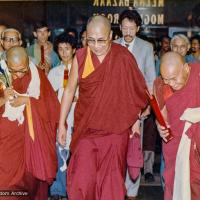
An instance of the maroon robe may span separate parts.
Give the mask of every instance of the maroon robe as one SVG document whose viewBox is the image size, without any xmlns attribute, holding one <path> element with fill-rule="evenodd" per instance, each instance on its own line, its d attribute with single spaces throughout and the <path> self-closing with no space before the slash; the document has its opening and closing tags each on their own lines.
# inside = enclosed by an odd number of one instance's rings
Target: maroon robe
<svg viewBox="0 0 200 200">
<path fill-rule="evenodd" d="M 53 90 L 44 73 L 40 70 L 38 70 L 40 79 L 40 95 L 39 99 L 30 98 L 32 112 L 34 133 L 36 138 L 33 142 L 29 134 L 27 119 L 25 110 L 24 112 L 25 122 L 19 126 L 17 121 L 10 121 L 6 118 L 1 117 L 4 110 L 4 106 L 1 107 L 0 126 L 0 189 L 7 189 L 5 190 L 13 189 L 28 190 L 32 196 L 35 194 L 40 185 L 52 182 L 56 175 L 57 165 L 56 152 L 56 148 L 55 144 L 56 140 L 56 124 L 59 118 L 59 103 Z M 24 93 L 26 92 L 31 79 L 30 70 L 25 76 L 20 79 L 15 79 L 13 82 L 13 86 L 16 91 L 20 93 Z M 34 199 L 43 199 L 37 197 Z"/>
<path fill-rule="evenodd" d="M 147 100 L 145 92 L 146 87 L 145 82 L 133 56 L 127 49 L 117 44 L 112 44 L 111 48 L 101 64 L 93 53 L 92 58 L 95 69 L 87 78 L 81 78 L 83 71 L 86 55 L 86 49 L 81 49 L 77 52 L 77 56 L 79 68 L 79 97 L 75 111 L 75 125 L 71 145 L 72 155 L 68 169 L 67 186 L 69 200 L 101 200 L 119 200 L 124 199 L 125 194 L 124 179 L 124 174 L 125 170 L 128 136 L 131 127 L 137 119 L 141 109 L 145 107 Z"/>
<path fill-rule="evenodd" d="M 180 118 L 183 113 L 187 108 L 191 108 L 200 107 L 200 67 L 199 63 L 190 63 L 191 69 L 190 74 L 187 83 L 181 90 L 177 91 L 166 100 L 166 107 L 168 115 L 168 121 L 174 137 L 172 140 L 167 143 L 163 143 L 163 152 L 165 163 L 164 180 L 165 178 L 165 200 L 172 200 L 174 179 L 175 167 L 176 157 L 180 141 L 185 123 L 185 121 L 181 121 Z M 192 125 L 186 134 L 191 138 L 190 166 L 191 191 L 192 195 L 191 199 L 195 200 L 199 199 L 200 193 L 200 164 L 197 153 L 194 149 L 194 143 L 196 143 L 199 150 L 200 150 L 200 122 Z"/>
</svg>

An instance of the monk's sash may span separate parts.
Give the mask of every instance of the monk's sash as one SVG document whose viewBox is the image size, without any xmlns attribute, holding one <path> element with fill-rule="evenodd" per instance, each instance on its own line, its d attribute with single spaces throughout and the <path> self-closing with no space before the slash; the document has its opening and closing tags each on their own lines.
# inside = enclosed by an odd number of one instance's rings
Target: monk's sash
<svg viewBox="0 0 200 200">
<path fill-rule="evenodd" d="M 34 142 L 35 136 L 33 126 L 33 120 L 31 106 L 30 99 L 28 99 L 28 103 L 26 105 L 26 110 L 27 118 L 29 133 L 31 138 Z"/>
<path fill-rule="evenodd" d="M 147 98 L 145 91 L 146 87 L 143 77 L 137 66 L 136 62 L 129 51 L 124 51 L 125 48 L 117 44 L 112 44 L 110 49 L 101 63 L 95 63 L 96 58 L 95 54 L 93 61 L 95 69 L 92 73 L 85 78 L 82 78 L 82 72 L 86 69 L 84 69 L 86 61 L 86 47 L 77 51 L 77 57 L 80 75 L 79 86 L 79 99 L 76 105 L 74 125 L 74 131 L 70 148 L 73 153 L 79 140 L 87 136 L 96 137 L 100 135 L 118 134 L 128 130 L 138 117 L 140 110 L 146 106 Z"/>
<path fill-rule="evenodd" d="M 68 81 L 68 73 L 69 73 L 68 69 L 65 68 L 64 70 L 63 79 L 63 87 L 64 89 L 67 85 Z"/>
<path fill-rule="evenodd" d="M 87 49 L 87 54 L 86 58 L 83 72 L 82 77 L 83 78 L 85 78 L 89 75 L 94 71 L 94 66 L 92 60 L 90 50 L 88 46 Z"/>
</svg>

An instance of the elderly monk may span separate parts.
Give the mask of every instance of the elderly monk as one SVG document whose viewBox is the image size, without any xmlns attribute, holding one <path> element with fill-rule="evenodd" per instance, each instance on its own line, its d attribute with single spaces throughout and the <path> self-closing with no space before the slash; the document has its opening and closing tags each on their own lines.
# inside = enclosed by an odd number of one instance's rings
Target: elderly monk
<svg viewBox="0 0 200 200">
<path fill-rule="evenodd" d="M 165 97 L 161 107 L 164 105 L 164 115 L 174 137 L 172 140 L 167 143 L 163 143 L 163 151 L 165 163 L 166 164 L 164 173 L 165 183 L 165 200 L 195 200 L 199 199 L 200 193 L 200 120 L 200 97 L 199 93 L 200 89 L 200 63 L 187 64 L 182 56 L 174 52 L 169 52 L 164 55 L 161 60 L 161 75 L 164 82 L 170 88 L 163 90 L 164 94 L 168 90 L 168 95 L 163 94 Z M 161 136 L 166 142 L 166 136 L 170 133 L 163 127 L 158 124 L 158 128 Z M 171 94 L 169 95 L 169 91 L 171 88 Z"/>
<path fill-rule="evenodd" d="M 59 118 L 59 104 L 56 95 L 53 90 L 44 73 L 35 66 L 29 59 L 25 49 L 21 47 L 13 47 L 6 52 L 7 61 L 1 61 L 1 66 L 4 71 L 10 78 L 10 87 L 5 88 L 6 84 L 2 80 L 1 85 L 4 90 L 1 90 L 0 107 L 1 114 L 0 119 L 0 190 L 26 190 L 30 193 L 28 198 L 32 199 L 43 200 L 47 199 L 48 184 L 51 184 L 56 175 L 56 167 L 57 165 L 55 143 L 56 137 L 56 124 Z M 12 199 L 10 196 L 8 199 Z"/>
<path fill-rule="evenodd" d="M 68 84 L 65 90 L 61 105 L 61 112 L 59 124 L 59 139 L 61 144 L 64 143 L 66 135 L 65 121 L 70 109 L 77 83 L 79 83 L 79 97 L 75 111 L 75 117 L 74 132 L 72 137 L 71 148 L 72 156 L 69 164 L 67 181 L 67 188 L 69 200 L 75 200 L 79 199 L 84 200 L 124 200 L 126 192 L 124 184 L 124 180 L 126 161 L 127 144 L 132 125 L 135 124 L 133 132 L 135 132 L 136 127 L 139 123 L 138 117 L 140 110 L 146 106 L 146 98 L 145 91 L 146 87 L 145 82 L 133 56 L 125 47 L 111 42 L 112 36 L 111 25 L 108 19 L 103 16 L 95 16 L 90 18 L 87 24 L 87 41 L 88 47 L 78 50 L 74 59 Z"/>
</svg>

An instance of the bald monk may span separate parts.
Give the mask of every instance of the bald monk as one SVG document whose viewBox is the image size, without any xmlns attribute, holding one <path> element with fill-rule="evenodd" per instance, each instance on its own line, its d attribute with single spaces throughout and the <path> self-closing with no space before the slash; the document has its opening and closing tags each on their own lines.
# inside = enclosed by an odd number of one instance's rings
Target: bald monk
<svg viewBox="0 0 200 200">
<path fill-rule="evenodd" d="M 1 91 L 0 104 L 0 139 L 0 190 L 24 190 L 28 191 L 29 195 L 26 199 L 40 200 L 44 200 L 48 198 L 47 194 L 48 190 L 48 184 L 51 184 L 56 175 L 56 167 L 57 165 L 55 143 L 56 139 L 56 124 L 59 118 L 59 104 L 56 95 L 46 77 L 42 71 L 36 68 L 34 64 L 30 62 L 27 54 L 24 48 L 20 47 L 12 47 L 6 52 L 7 61 L 1 61 L 1 66 L 7 73 L 10 78 L 10 87 L 5 88 L 6 84 L 2 87 L 5 90 Z M 23 197 L 8 197 L 9 200 L 14 199 L 20 199 Z M 1 83 L 5 83 L 5 80 L 1 81 Z"/>
<path fill-rule="evenodd" d="M 166 164 L 164 173 L 165 183 L 165 191 L 164 200 L 195 200 L 199 199 L 200 193 L 200 120 L 200 93 L 199 95 L 200 87 L 200 63 L 187 64 L 182 56 L 174 52 L 169 52 L 164 55 L 161 60 L 161 75 L 164 83 L 170 87 L 173 93 L 169 97 L 164 100 L 164 115 L 174 137 L 172 140 L 167 143 L 163 143 L 163 151 L 165 163 Z M 158 124 L 158 127 L 160 134 L 164 141 L 166 141 L 166 136 L 170 133 L 166 129 Z"/>
<path fill-rule="evenodd" d="M 68 84 L 65 90 L 61 105 L 61 111 L 59 125 L 59 132 L 58 134 L 60 143 L 64 145 L 66 134 L 65 122 L 71 105 L 77 84 L 78 82 L 80 95 L 75 110 L 75 117 L 74 132 L 72 137 L 71 148 L 72 156 L 69 164 L 67 182 L 67 189 L 69 200 L 124 200 L 125 195 L 124 176 L 126 161 L 127 144 L 132 125 L 135 123 L 133 133 L 139 123 L 138 117 L 140 110 L 146 106 L 145 82 L 133 56 L 126 48 L 111 42 L 112 38 L 111 24 L 108 19 L 102 16 L 95 16 L 90 18 L 87 24 L 87 41 L 88 47 L 78 50 L 74 59 Z"/>
</svg>

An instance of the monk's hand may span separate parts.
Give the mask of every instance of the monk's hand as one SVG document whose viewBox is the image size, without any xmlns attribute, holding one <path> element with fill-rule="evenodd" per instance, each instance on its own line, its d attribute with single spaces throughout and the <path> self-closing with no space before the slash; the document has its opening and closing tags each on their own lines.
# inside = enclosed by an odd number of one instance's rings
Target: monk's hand
<svg viewBox="0 0 200 200">
<path fill-rule="evenodd" d="M 9 87 L 5 89 L 4 92 L 4 96 L 5 102 L 9 100 L 9 99 L 13 99 L 15 95 L 15 92 L 12 87 Z"/>
<path fill-rule="evenodd" d="M 169 129 L 166 129 L 166 127 L 165 127 L 161 125 L 156 121 L 157 128 L 161 138 L 166 142 L 169 141 L 165 138 L 169 135 Z M 170 128 L 170 127 L 168 124 L 167 127 L 168 128 Z"/>
<path fill-rule="evenodd" d="M 66 125 L 59 125 L 57 137 L 57 140 L 60 146 L 64 148 L 66 145 L 66 136 L 67 130 L 65 126 Z"/>
<path fill-rule="evenodd" d="M 16 107 L 23 105 L 28 103 L 29 97 L 17 95 L 15 93 L 15 97 L 13 99 L 9 100 L 11 106 Z"/>
<path fill-rule="evenodd" d="M 136 132 L 137 133 L 140 134 L 140 120 L 138 119 L 133 125 L 131 128 L 131 132 L 132 131 L 130 135 L 130 138 L 132 138 Z"/>
</svg>

